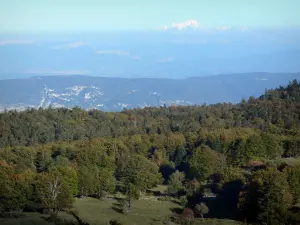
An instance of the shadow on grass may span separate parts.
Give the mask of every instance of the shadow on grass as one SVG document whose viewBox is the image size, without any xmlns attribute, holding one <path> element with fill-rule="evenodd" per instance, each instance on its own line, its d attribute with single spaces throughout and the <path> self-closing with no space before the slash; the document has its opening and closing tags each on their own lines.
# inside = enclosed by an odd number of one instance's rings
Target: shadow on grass
<svg viewBox="0 0 300 225">
<path fill-rule="evenodd" d="M 120 208 L 121 207 L 121 203 L 113 203 L 112 205 L 115 207 L 119 207 Z"/>
<path fill-rule="evenodd" d="M 172 200 L 169 201 L 173 203 L 179 205 L 180 205 L 180 202 L 177 200 L 172 199 Z"/>
<path fill-rule="evenodd" d="M 112 199 L 119 201 L 124 200 L 124 198 L 118 197 L 114 197 L 116 196 L 112 197 Z"/>
<path fill-rule="evenodd" d="M 49 217 L 51 216 L 41 215 L 40 218 L 48 222 L 49 222 Z"/>
<path fill-rule="evenodd" d="M 183 209 L 179 207 L 176 207 L 169 209 L 174 213 L 180 214 L 181 213 Z"/>
<path fill-rule="evenodd" d="M 46 215 L 42 215 L 39 217 L 49 223 L 59 224 L 70 225 L 78 225 L 76 224 L 83 225 L 89 225 L 88 223 L 84 222 L 77 216 L 75 216 L 72 214 L 70 214 L 74 216 L 74 217 L 77 221 L 77 222 L 62 218 L 58 216 Z"/>
<path fill-rule="evenodd" d="M 118 207 L 114 206 L 110 207 L 115 211 L 121 214 L 123 214 L 122 210 Z"/>
<path fill-rule="evenodd" d="M 161 219 L 155 218 L 151 218 L 152 223 L 153 222 L 157 222 L 155 223 L 160 222 L 161 222 Z"/>
</svg>

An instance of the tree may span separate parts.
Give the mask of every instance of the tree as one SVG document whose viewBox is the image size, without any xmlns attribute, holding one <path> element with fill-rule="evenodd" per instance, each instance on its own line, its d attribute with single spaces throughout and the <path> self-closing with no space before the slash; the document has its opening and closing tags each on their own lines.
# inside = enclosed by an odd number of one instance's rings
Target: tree
<svg viewBox="0 0 300 225">
<path fill-rule="evenodd" d="M 106 193 L 111 193 L 115 190 L 116 182 L 115 178 L 112 171 L 107 170 L 109 169 L 103 168 L 99 168 L 101 169 L 97 169 L 93 180 L 94 182 L 93 187 L 94 185 L 94 192 L 99 199 Z"/>
<path fill-rule="evenodd" d="M 283 188 L 278 186 L 275 184 L 269 183 L 262 186 L 259 190 L 260 195 L 261 193 L 261 197 L 258 198 L 259 212 L 258 216 L 258 220 L 267 224 L 274 225 L 279 224 L 277 225 L 284 224 L 285 224 L 289 206 L 291 206 L 292 197 L 290 193 L 286 192 L 282 189 Z"/>
<path fill-rule="evenodd" d="M 248 159 L 250 159 L 265 158 L 266 156 L 266 144 L 265 146 L 260 136 L 258 135 L 252 135 L 246 140 L 245 147 L 245 154 L 246 154 Z"/>
<path fill-rule="evenodd" d="M 60 156 L 55 157 L 55 159 L 52 163 L 52 164 L 49 165 L 50 169 L 51 167 L 60 166 L 71 166 L 70 160 L 67 157 L 59 155 Z"/>
<path fill-rule="evenodd" d="M 170 176 L 170 178 L 168 184 L 168 193 L 175 195 L 177 195 L 179 191 L 183 189 L 183 185 L 182 183 L 185 177 L 184 173 L 177 170 Z"/>
<path fill-rule="evenodd" d="M 191 180 L 186 180 L 184 184 L 184 188 L 187 195 L 188 196 L 192 196 L 196 194 L 199 190 L 201 186 L 199 182 L 195 179 Z"/>
<path fill-rule="evenodd" d="M 275 225 L 286 224 L 288 218 L 289 212 L 288 208 L 292 205 L 293 198 L 289 191 L 289 186 L 285 176 L 282 172 L 278 171 L 274 168 L 263 171 L 259 171 L 253 174 L 251 181 L 248 187 L 245 191 L 240 197 L 240 207 L 245 216 L 249 222 L 253 222 L 258 221 L 269 225 Z"/>
<path fill-rule="evenodd" d="M 164 183 L 167 183 L 169 179 L 173 172 L 174 174 L 175 170 L 175 166 L 173 162 L 166 162 L 166 163 L 160 166 L 159 172 L 161 173 L 164 180 Z"/>
<path fill-rule="evenodd" d="M 246 141 L 240 138 L 237 139 L 231 142 L 226 153 L 228 161 L 232 166 L 236 166 L 245 165 L 249 159 L 247 154 L 245 153 L 245 149 Z"/>
<path fill-rule="evenodd" d="M 267 133 L 263 133 L 262 136 L 262 140 L 264 147 L 265 145 L 266 151 L 266 158 L 271 159 L 275 159 L 282 156 L 284 152 L 281 144 L 276 136 Z"/>
<path fill-rule="evenodd" d="M 129 201 L 130 205 L 133 199 L 134 199 L 138 200 L 140 197 L 140 192 L 139 188 L 135 185 L 130 183 L 131 184 L 128 184 L 127 192 L 126 193 L 128 197 Z"/>
<path fill-rule="evenodd" d="M 187 196 L 183 195 L 184 196 L 181 196 L 179 200 L 180 200 L 180 204 L 184 207 L 187 205 L 188 201 Z"/>
<path fill-rule="evenodd" d="M 33 209 L 35 207 L 34 202 L 33 187 L 33 183 L 35 178 L 35 174 L 30 171 L 25 171 L 25 173 L 21 174 L 15 174 L 13 181 L 12 179 L 12 184 L 8 197 L 9 198 L 8 203 L 11 209 L 19 210 L 23 210 L 25 208 L 29 209 Z"/>
<path fill-rule="evenodd" d="M 258 215 L 258 219 L 268 224 L 284 224 L 288 210 L 292 203 L 292 196 L 289 191 L 289 186 L 283 173 L 278 171 L 274 169 L 270 169 L 261 173 L 262 177 L 262 182 L 258 190 L 259 196 L 257 200 L 260 211 Z"/>
<path fill-rule="evenodd" d="M 241 183 L 244 183 L 246 179 L 242 172 L 242 171 L 243 170 L 238 167 L 229 166 L 225 166 L 219 173 L 215 174 L 215 182 L 217 182 L 220 186 L 226 183 L 239 180 L 243 182 Z"/>
<path fill-rule="evenodd" d="M 61 168 L 60 170 L 54 170 L 50 172 L 45 173 L 45 172 L 38 174 L 37 178 L 36 187 L 36 195 L 39 201 L 42 208 L 50 209 L 57 213 L 64 208 L 70 208 L 74 200 L 74 195 L 76 190 L 73 185 L 78 185 L 73 183 L 75 181 L 72 176 L 73 175 L 71 171 L 67 171 L 61 172 Z"/>
<path fill-rule="evenodd" d="M 7 163 L 2 161 L 0 165 L 0 204 L 2 208 L 3 211 L 8 210 L 10 210 L 10 205 L 9 200 L 10 200 L 12 196 L 11 192 L 13 189 L 13 183 L 12 178 L 14 174 L 13 170 L 14 169 L 7 164 Z"/>
<path fill-rule="evenodd" d="M 201 180 L 205 180 L 211 175 L 214 173 L 218 172 L 223 167 L 227 164 L 223 155 L 218 153 L 211 149 L 207 146 L 200 146 L 200 147 L 196 149 L 189 161 L 189 163 L 192 175 L 197 178 Z"/>
<path fill-rule="evenodd" d="M 78 193 L 78 177 L 76 172 L 72 167 L 68 166 L 56 166 L 50 170 L 51 173 L 58 174 L 61 178 L 64 184 L 72 196 L 76 196 Z"/>
<path fill-rule="evenodd" d="M 300 166 L 296 166 L 292 167 L 288 167 L 284 169 L 284 172 L 287 178 L 287 181 L 289 185 L 290 191 L 293 197 L 293 203 L 295 204 L 299 202 L 300 198 Z"/>
<path fill-rule="evenodd" d="M 200 215 L 202 219 L 204 219 L 204 215 L 208 214 L 209 213 L 209 209 L 205 203 L 201 202 L 200 204 L 196 204 L 195 207 L 195 209 L 196 213 Z"/>
<path fill-rule="evenodd" d="M 21 174 L 16 174 L 15 168 L 4 163 L 0 163 L 0 203 L 2 210 L 11 212 L 16 210 L 21 211 L 25 208 L 33 208 L 33 186 L 32 188 L 34 177 L 35 175 L 30 171 L 26 171 Z"/>
<path fill-rule="evenodd" d="M 128 163 L 125 167 L 123 167 L 121 171 L 119 169 L 119 179 L 124 182 L 124 184 L 128 185 L 130 183 L 135 185 L 139 190 L 143 191 L 147 189 L 151 188 L 160 183 L 161 179 L 161 174 L 159 173 L 159 169 L 156 164 L 153 163 L 146 159 L 146 158 L 139 155 L 132 155 Z"/>
<path fill-rule="evenodd" d="M 64 197 L 62 193 L 65 191 L 63 187 L 62 181 L 60 176 L 56 173 L 40 173 L 37 178 L 36 191 L 37 198 L 39 199 L 42 208 L 46 208 L 56 210 L 60 209 L 65 207 L 63 199 Z"/>
<path fill-rule="evenodd" d="M 175 151 L 173 153 L 171 159 L 172 157 L 172 161 L 176 164 L 175 165 L 177 169 L 180 165 L 180 164 L 184 162 L 186 157 L 186 151 L 183 147 L 179 146 L 181 147 L 177 147 Z"/>
<path fill-rule="evenodd" d="M 40 172 L 47 171 L 48 168 L 51 162 L 51 156 L 49 151 L 42 150 L 38 152 L 37 151 L 35 162 L 35 164 L 37 172 Z"/>
<path fill-rule="evenodd" d="M 85 197 L 89 195 L 93 194 L 94 190 L 94 179 L 96 172 L 95 167 L 89 167 L 82 165 L 77 168 L 78 180 L 78 193 L 80 197 Z"/>
</svg>

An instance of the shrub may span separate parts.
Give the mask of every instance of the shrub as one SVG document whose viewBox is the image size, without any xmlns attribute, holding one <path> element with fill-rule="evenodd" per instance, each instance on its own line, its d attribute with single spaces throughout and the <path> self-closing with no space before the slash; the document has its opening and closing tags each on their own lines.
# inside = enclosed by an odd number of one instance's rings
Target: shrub
<svg viewBox="0 0 300 225">
<path fill-rule="evenodd" d="M 185 196 L 181 196 L 179 200 L 180 200 L 180 204 L 185 207 L 187 205 L 188 201 L 187 197 Z"/>
<path fill-rule="evenodd" d="M 120 210 L 121 210 L 123 214 L 127 214 L 130 210 L 131 205 L 129 201 L 127 200 L 122 200 L 120 204 Z"/>
<path fill-rule="evenodd" d="M 208 214 L 209 210 L 209 209 L 206 205 L 205 203 L 201 202 L 201 203 L 196 205 L 195 208 L 196 213 L 199 214 L 203 219 L 204 217 L 205 216 L 203 215 Z"/>
<path fill-rule="evenodd" d="M 184 225 L 193 225 L 195 222 L 194 218 L 194 214 L 193 210 L 188 208 L 184 208 L 184 209 L 180 215 L 176 215 L 171 217 L 171 219 L 174 223 Z"/>
</svg>

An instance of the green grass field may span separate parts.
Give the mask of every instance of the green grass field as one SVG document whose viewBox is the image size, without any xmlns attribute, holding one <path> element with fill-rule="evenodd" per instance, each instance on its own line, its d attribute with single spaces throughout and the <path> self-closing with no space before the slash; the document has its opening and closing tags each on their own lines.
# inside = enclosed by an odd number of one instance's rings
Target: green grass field
<svg viewBox="0 0 300 225">
<path fill-rule="evenodd" d="M 181 208 L 178 204 L 168 201 L 159 201 L 154 197 L 150 196 L 133 202 L 133 207 L 127 215 L 118 212 L 118 201 L 114 199 L 110 198 L 102 200 L 95 199 L 93 198 L 77 199 L 74 204 L 74 210 L 76 210 L 82 220 L 92 225 L 109 225 L 109 220 L 119 220 L 125 225 L 161 225 L 172 213 L 172 208 Z M 24 217 L 13 219 L 0 219 L 0 225 L 53 225 L 41 217 L 45 216 L 37 213 L 27 213 Z M 204 219 L 205 221 L 197 219 L 195 224 L 200 225 L 204 225 L 208 224 L 213 225 L 236 225 L 241 224 L 231 220 Z M 61 214 L 60 217 L 70 219 L 70 216 L 65 214 Z"/>
<path fill-rule="evenodd" d="M 166 201 L 159 201 L 152 197 L 148 197 L 148 199 L 142 199 L 134 202 L 133 207 L 130 212 L 126 216 L 120 213 L 113 209 L 115 206 L 117 209 L 117 201 L 113 199 L 98 200 L 96 199 L 88 198 L 80 200 L 77 200 L 74 206 L 78 211 L 80 216 L 83 220 L 88 222 L 93 225 L 107 225 L 111 219 L 117 219 L 122 222 L 126 225 L 148 225 L 155 224 L 159 225 L 172 214 L 172 208 L 181 208 L 178 204 L 172 202 Z M 195 224 L 200 225 L 208 224 L 213 225 L 235 225 L 242 224 L 235 221 L 229 220 L 206 219 L 205 221 L 200 220 L 202 219 L 197 219 Z"/>
<path fill-rule="evenodd" d="M 109 224 L 109 221 L 113 219 L 118 219 L 126 225 L 153 224 L 163 224 L 161 221 L 168 217 L 172 212 L 171 211 L 172 208 L 178 208 L 179 206 L 174 203 L 166 201 L 159 201 L 152 197 L 147 197 L 150 199 L 145 199 L 137 200 L 133 202 L 133 207 L 127 215 L 123 215 L 122 213 L 118 212 L 118 201 L 113 199 L 97 200 L 98 199 L 88 198 L 75 201 L 74 207 L 79 213 L 79 217 L 91 224 Z"/>
<path fill-rule="evenodd" d="M 23 217 L 17 218 L 1 218 L 0 220 L 0 224 L 3 225 L 39 225 L 44 225 L 49 224 L 47 225 L 51 224 L 49 223 L 42 218 L 41 217 L 38 213 L 27 213 L 29 214 L 25 214 Z"/>
<path fill-rule="evenodd" d="M 45 218 L 48 216 L 37 213 L 24 213 L 25 214 L 21 217 L 19 218 L 0 218 L 0 224 L 3 225 L 56 225 L 53 223 L 48 222 Z M 75 221 L 73 217 L 64 213 L 60 213 L 59 216 L 59 217 L 67 220 L 70 221 L 70 220 Z"/>
<path fill-rule="evenodd" d="M 293 166 L 300 165 L 300 157 L 292 157 L 290 158 L 286 158 L 281 160 L 291 166 Z"/>
</svg>

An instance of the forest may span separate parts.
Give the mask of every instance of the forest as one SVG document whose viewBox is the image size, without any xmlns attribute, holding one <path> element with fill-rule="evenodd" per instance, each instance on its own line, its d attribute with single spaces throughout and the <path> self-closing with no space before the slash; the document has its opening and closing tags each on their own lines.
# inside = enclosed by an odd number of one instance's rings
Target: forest
<svg viewBox="0 0 300 225">
<path fill-rule="evenodd" d="M 175 201 L 180 207 L 169 214 L 165 220 L 156 224 L 209 224 L 208 219 L 230 219 L 245 224 L 269 225 L 300 224 L 300 82 L 293 80 L 288 85 L 265 91 L 259 98 L 242 99 L 239 104 L 221 103 L 212 105 L 190 106 L 153 107 L 129 110 L 125 109 L 121 112 L 106 112 L 76 108 L 69 109 L 65 108 L 31 109 L 22 112 L 6 111 L 0 114 L 0 219 L 14 217 L 25 212 L 34 212 L 50 214 L 49 218 L 57 224 L 68 224 L 59 220 L 58 213 L 65 212 L 72 214 L 75 219 L 71 224 L 90 224 L 81 218 L 79 213 L 72 210 L 75 199 L 94 198 L 100 201 L 121 195 L 118 206 L 120 214 L 129 215 L 132 208 L 145 195 L 157 196 L 158 201 Z M 107 224 L 124 224 L 116 218 Z M 162 191 L 152 191 L 159 186 L 167 187 Z"/>
</svg>

